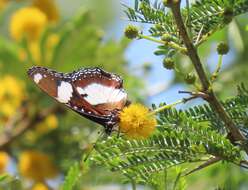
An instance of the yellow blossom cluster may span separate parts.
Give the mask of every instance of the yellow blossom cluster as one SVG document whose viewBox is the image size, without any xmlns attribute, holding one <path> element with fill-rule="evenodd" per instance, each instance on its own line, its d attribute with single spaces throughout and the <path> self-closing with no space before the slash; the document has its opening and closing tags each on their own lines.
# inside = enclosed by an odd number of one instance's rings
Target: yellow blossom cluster
<svg viewBox="0 0 248 190">
<path fill-rule="evenodd" d="M 21 175 L 25 177 L 33 180 L 39 182 L 41 182 L 47 179 L 50 179 L 55 177 L 58 175 L 58 171 L 57 169 L 51 160 L 51 158 L 46 154 L 38 151 L 30 150 L 29 151 L 25 151 L 20 155 L 19 162 L 19 168 Z"/>
<path fill-rule="evenodd" d="M 7 153 L 2 151 L 0 151 L 0 174 L 4 172 L 6 168 L 6 166 L 7 166 L 9 161 L 9 157 Z"/>
<path fill-rule="evenodd" d="M 41 183 L 36 183 L 32 188 L 32 190 L 49 190 L 49 189 L 45 184 Z"/>
<path fill-rule="evenodd" d="M 36 64 L 40 64 L 41 59 L 40 40 L 42 34 L 48 25 L 50 23 L 54 23 L 58 21 L 59 17 L 59 13 L 54 0 L 33 0 L 32 5 L 20 9 L 15 12 L 12 16 L 10 22 L 10 34 L 13 39 L 19 42 L 24 38 L 27 39 L 28 44 L 27 45 L 30 52 L 33 60 Z M 58 40 L 58 35 L 51 35 L 51 37 L 49 36 L 46 44 L 49 49 L 50 46 L 49 53 L 51 49 Z M 28 53 L 24 49 L 20 49 L 19 56 L 21 61 L 26 61 Z"/>
<path fill-rule="evenodd" d="M 157 123 L 155 117 L 154 119 L 154 115 L 150 114 L 149 109 L 146 107 L 140 104 L 131 104 L 131 105 L 123 109 L 123 110 L 120 114 L 120 124 L 119 122 L 120 131 L 124 133 L 127 136 L 131 138 L 138 138 L 136 139 L 142 138 L 146 138 L 150 136 L 154 131 Z"/>
<path fill-rule="evenodd" d="M 46 16 L 49 22 L 57 22 L 59 19 L 59 12 L 55 3 L 54 0 L 33 0 L 33 4 L 31 4 L 35 7 L 36 7 L 42 11 Z"/>
<path fill-rule="evenodd" d="M 32 41 L 36 41 L 40 36 L 45 27 L 47 22 L 47 18 L 45 14 L 37 8 L 33 7 L 25 7 L 15 12 L 11 19 L 10 26 L 10 33 L 13 38 L 18 41 L 20 41 L 23 37 L 27 37 L 28 40 Z"/>
<path fill-rule="evenodd" d="M 26 132 L 25 137 L 27 140 L 33 143 L 34 142 L 41 136 L 57 128 L 58 126 L 58 120 L 56 116 L 57 115 L 52 114 L 48 116 L 43 121 L 37 124 L 36 125 L 34 129 L 35 130 L 33 130 Z"/>
<path fill-rule="evenodd" d="M 17 108 L 21 106 L 21 104 L 25 97 L 24 85 L 23 82 L 10 75 L 3 76 L 5 77 L 0 78 L 0 102 L 1 106 L 0 113 L 2 116 L 7 117 L 7 118 L 11 116 L 16 112 Z"/>
<path fill-rule="evenodd" d="M 0 12 L 5 8 L 9 1 L 10 0 L 0 0 Z"/>
</svg>

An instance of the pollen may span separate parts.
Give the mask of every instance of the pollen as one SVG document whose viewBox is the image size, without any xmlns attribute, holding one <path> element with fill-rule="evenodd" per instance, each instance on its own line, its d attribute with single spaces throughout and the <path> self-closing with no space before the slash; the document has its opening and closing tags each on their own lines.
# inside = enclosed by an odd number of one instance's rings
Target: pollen
<svg viewBox="0 0 248 190">
<path fill-rule="evenodd" d="M 132 138 L 138 139 L 147 138 L 153 133 L 157 124 L 156 120 L 153 114 L 150 114 L 149 109 L 146 107 L 140 104 L 131 104 L 131 105 L 123 109 L 123 110 L 120 114 L 120 124 L 119 122 L 120 131 L 126 135 L 127 137 Z"/>
</svg>

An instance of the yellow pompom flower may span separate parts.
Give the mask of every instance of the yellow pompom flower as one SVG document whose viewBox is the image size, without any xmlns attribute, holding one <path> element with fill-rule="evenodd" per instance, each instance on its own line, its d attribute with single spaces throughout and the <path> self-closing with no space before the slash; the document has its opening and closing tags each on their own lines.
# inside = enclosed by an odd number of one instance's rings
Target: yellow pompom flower
<svg viewBox="0 0 248 190">
<path fill-rule="evenodd" d="M 131 105 L 123 109 L 123 110 L 120 114 L 120 124 L 119 122 L 120 131 L 127 135 L 128 137 L 133 138 L 146 138 L 150 136 L 154 131 L 157 124 L 155 117 L 151 114 L 150 113 L 148 108 L 140 104 L 131 104 Z"/>
<path fill-rule="evenodd" d="M 47 19 L 46 15 L 42 11 L 37 8 L 33 7 L 26 7 L 20 9 L 13 14 L 10 21 L 10 33 L 13 38 L 17 41 L 19 41 L 25 36 L 29 40 L 33 41 L 38 40 L 47 23 Z"/>
<path fill-rule="evenodd" d="M 0 11 L 1 11 L 6 7 L 9 2 L 9 0 L 0 0 Z"/>
<path fill-rule="evenodd" d="M 32 151 L 26 151 L 21 154 L 19 160 L 19 168 L 21 175 L 22 175 L 27 178 L 32 179 L 36 181 L 43 181 L 46 179 L 50 179 L 55 177 L 58 175 L 58 171 L 48 155 L 41 152 L 30 150 Z"/>
<path fill-rule="evenodd" d="M 56 5 L 54 0 L 34 0 L 33 2 L 33 6 L 36 7 L 42 11 L 47 17 L 48 21 L 53 22 L 55 22 L 59 20 L 59 12 Z"/>
<path fill-rule="evenodd" d="M 36 183 L 32 188 L 31 190 L 49 190 L 49 189 L 45 184 L 41 183 Z"/>
<path fill-rule="evenodd" d="M 25 94 L 23 82 L 10 75 L 7 75 L 2 78 L 0 78 L 0 103 L 1 105 L 0 114 L 6 117 L 12 116 L 16 111 L 18 107 L 20 107 L 23 100 L 24 100 L 25 96 Z"/>
<path fill-rule="evenodd" d="M 4 172 L 7 166 L 9 161 L 9 157 L 7 153 L 2 151 L 0 151 L 0 173 Z"/>
<path fill-rule="evenodd" d="M 36 128 L 36 132 L 40 134 L 43 134 L 49 131 L 57 128 L 58 126 L 58 121 L 57 117 L 53 114 L 52 114 L 47 117 L 46 118 L 44 121 L 38 124 L 37 124 Z"/>
<path fill-rule="evenodd" d="M 48 133 L 49 132 L 57 128 L 58 126 L 58 120 L 56 116 L 57 115 L 52 114 L 48 116 L 43 121 L 35 125 L 35 129 L 31 131 L 27 131 L 25 134 L 25 138 L 31 143 L 35 143 L 36 140 L 41 136 Z"/>
</svg>

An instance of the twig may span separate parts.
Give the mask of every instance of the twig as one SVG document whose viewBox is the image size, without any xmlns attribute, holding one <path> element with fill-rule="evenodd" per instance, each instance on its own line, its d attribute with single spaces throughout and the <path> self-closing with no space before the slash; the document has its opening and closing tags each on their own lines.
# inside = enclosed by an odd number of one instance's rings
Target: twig
<svg viewBox="0 0 248 190">
<path fill-rule="evenodd" d="M 173 108 L 174 107 L 179 104 L 185 103 L 193 99 L 195 99 L 199 97 L 197 96 L 192 96 L 188 98 L 184 98 L 182 99 L 177 101 L 170 104 L 167 104 L 156 109 L 149 113 L 149 115 L 153 115 L 158 113 L 164 110 Z"/>
<path fill-rule="evenodd" d="M 212 82 L 215 81 L 218 76 L 222 66 L 222 61 L 223 55 L 219 55 L 219 58 L 216 70 L 214 72 L 211 77 L 211 80 Z"/>
<path fill-rule="evenodd" d="M 211 158 L 205 162 L 194 169 L 190 171 L 183 175 L 184 176 L 186 176 L 191 174 L 197 171 L 207 167 L 216 163 L 222 160 L 220 157 L 215 157 Z"/>
<path fill-rule="evenodd" d="M 43 120 L 50 114 L 64 111 L 61 109 L 62 108 L 57 106 L 45 110 L 42 112 L 38 113 L 30 119 L 27 115 L 27 110 L 23 112 L 22 116 L 19 121 L 16 122 L 18 123 L 13 123 L 13 125 L 12 126 L 8 126 L 8 129 L 1 134 L 0 139 L 0 150 L 4 150 L 8 148 L 15 140 L 21 136 L 28 130 L 34 127 L 36 124 L 37 123 Z M 15 129 L 15 125 L 17 125 L 20 127 L 16 127 Z M 10 133 L 10 129 L 12 129 L 11 131 Z"/>
<path fill-rule="evenodd" d="M 189 37 L 183 21 L 180 9 L 180 6 L 181 0 L 169 0 L 169 5 L 171 9 L 177 26 L 181 37 L 187 49 L 189 58 L 190 58 L 193 64 L 197 74 L 201 82 L 202 86 L 202 91 L 206 93 L 209 96 L 207 100 L 212 108 L 212 109 L 216 111 L 216 112 L 224 123 L 227 129 L 232 135 L 235 140 L 236 141 L 240 141 L 243 143 L 245 140 L 245 138 L 235 125 L 231 118 L 230 117 L 225 110 L 223 106 L 219 101 L 213 91 L 209 80 L 204 70 L 200 59 L 195 46 L 193 44 Z M 244 148 L 247 154 L 248 152 L 248 147 L 244 147 Z"/>
<path fill-rule="evenodd" d="M 185 54 L 187 54 L 187 49 L 183 47 L 180 46 L 174 42 L 169 42 L 160 40 L 149 36 L 144 36 L 146 35 L 139 34 L 139 38 L 141 39 L 145 39 L 153 42 L 165 45 L 170 47 L 176 50 L 177 50 L 183 54 L 187 55 Z"/>
</svg>

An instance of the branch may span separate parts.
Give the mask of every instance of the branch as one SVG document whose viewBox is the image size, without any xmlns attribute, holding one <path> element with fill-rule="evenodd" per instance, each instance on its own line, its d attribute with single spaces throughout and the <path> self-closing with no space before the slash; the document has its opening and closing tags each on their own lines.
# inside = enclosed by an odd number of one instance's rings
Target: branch
<svg viewBox="0 0 248 190">
<path fill-rule="evenodd" d="M 31 118 L 29 118 L 27 112 L 28 112 L 27 108 L 26 110 L 23 110 L 22 114 L 19 120 L 13 119 L 17 122 L 11 122 L 11 126 L 9 122 L 7 129 L 0 135 L 0 150 L 3 150 L 8 148 L 15 140 L 21 136 L 28 130 L 34 127 L 37 123 L 42 121 L 43 120 L 49 115 L 53 113 L 61 113 L 63 112 L 63 108 L 62 110 L 61 107 L 56 106 L 51 108 L 50 108 L 38 113 Z M 15 125 L 17 125 L 20 127 L 15 127 Z"/>
<path fill-rule="evenodd" d="M 222 160 L 220 157 L 215 157 L 211 158 L 202 164 L 190 171 L 183 175 L 184 176 L 190 175 L 191 174 L 202 169 L 212 165 Z"/>
<path fill-rule="evenodd" d="M 200 59 L 196 48 L 193 44 L 188 34 L 183 21 L 180 9 L 180 6 L 181 0 L 168 0 L 168 5 L 169 5 L 171 9 L 177 26 L 181 37 L 188 51 L 188 55 L 192 62 L 202 85 L 202 89 L 208 96 L 205 100 L 209 103 L 213 110 L 215 110 L 223 122 L 224 122 L 227 129 L 231 134 L 234 140 L 244 142 L 245 138 L 235 125 L 231 118 L 230 117 L 225 110 L 223 106 L 219 101 L 213 91 L 211 85 L 207 76 L 204 70 Z M 247 154 L 248 152 L 248 147 L 244 147 L 244 148 Z"/>
</svg>

